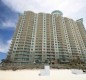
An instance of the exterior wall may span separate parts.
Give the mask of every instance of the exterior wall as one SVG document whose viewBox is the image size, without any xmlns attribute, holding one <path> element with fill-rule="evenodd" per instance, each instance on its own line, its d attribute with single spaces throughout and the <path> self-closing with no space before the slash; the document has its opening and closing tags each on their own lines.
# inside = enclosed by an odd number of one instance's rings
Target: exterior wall
<svg viewBox="0 0 86 80">
<path fill-rule="evenodd" d="M 13 37 L 9 52 L 8 53 L 8 58 L 12 60 L 14 62 L 28 64 L 26 63 L 42 62 L 53 61 L 57 61 L 58 59 L 63 62 L 68 62 L 72 59 L 74 59 L 78 57 L 83 60 L 85 61 L 86 59 L 86 32 L 84 28 L 82 23 L 79 21 L 75 21 L 73 20 L 62 16 L 62 13 L 60 16 L 60 13 L 58 14 L 39 13 L 37 14 L 33 12 L 29 11 L 27 11 L 23 14 L 21 15 L 17 24 L 16 30 Z"/>
<path fill-rule="evenodd" d="M 76 21 L 77 29 L 77 34 L 80 47 L 81 51 L 81 55 L 82 55 L 84 60 L 86 61 L 86 31 L 84 27 L 82 19 L 80 19 Z"/>
</svg>

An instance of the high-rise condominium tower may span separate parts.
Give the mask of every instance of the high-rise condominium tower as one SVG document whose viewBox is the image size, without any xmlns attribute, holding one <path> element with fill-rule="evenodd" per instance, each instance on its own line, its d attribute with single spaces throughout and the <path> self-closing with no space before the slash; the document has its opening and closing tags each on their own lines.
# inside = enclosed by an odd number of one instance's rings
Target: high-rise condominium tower
<svg viewBox="0 0 86 80">
<path fill-rule="evenodd" d="M 41 62 L 56 61 L 58 60 L 62 62 L 68 62 L 73 59 L 76 59 L 78 56 L 81 60 L 86 61 L 86 32 L 83 23 L 83 19 L 78 19 L 80 20 L 75 21 L 72 19 L 65 17 L 63 17 L 63 15 L 61 11 L 55 10 L 57 11 L 53 11 L 51 14 L 45 13 L 35 13 L 31 11 L 25 11 L 24 14 L 20 15 L 19 20 L 17 24 L 16 30 L 13 37 L 9 52 L 8 53 L 8 58 L 11 60 L 16 63 L 24 63 L 24 64 L 37 62 Z"/>
</svg>

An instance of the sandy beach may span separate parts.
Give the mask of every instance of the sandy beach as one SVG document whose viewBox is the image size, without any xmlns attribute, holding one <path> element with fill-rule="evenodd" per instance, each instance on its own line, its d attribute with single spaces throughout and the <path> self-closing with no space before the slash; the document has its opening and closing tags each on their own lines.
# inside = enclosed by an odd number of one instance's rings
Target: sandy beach
<svg viewBox="0 0 86 80">
<path fill-rule="evenodd" d="M 0 80 L 86 80 L 86 74 L 72 74 L 71 70 L 63 69 L 51 69 L 50 71 L 50 75 L 48 76 L 39 76 L 39 74 L 41 70 L 37 70 L 36 69 L 32 70 L 16 70 L 18 71 L 6 70 L 7 71 L 0 70 Z"/>
</svg>

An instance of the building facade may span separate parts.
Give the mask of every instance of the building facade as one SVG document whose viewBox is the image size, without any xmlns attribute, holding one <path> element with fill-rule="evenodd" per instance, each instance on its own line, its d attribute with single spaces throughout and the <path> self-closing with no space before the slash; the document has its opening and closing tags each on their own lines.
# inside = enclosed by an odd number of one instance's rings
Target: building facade
<svg viewBox="0 0 86 80">
<path fill-rule="evenodd" d="M 8 54 L 8 58 L 14 62 L 17 63 L 25 63 L 23 64 L 38 62 L 43 62 L 56 61 L 58 60 L 62 62 L 68 62 L 73 59 L 76 59 L 78 56 L 81 60 L 86 61 L 86 31 L 83 24 L 83 19 L 78 19 L 80 20 L 75 21 L 72 19 L 65 17 L 63 17 L 63 15 L 61 11 L 55 10 L 57 11 L 53 11 L 51 14 L 47 13 L 35 13 L 31 11 L 25 11 L 24 14 L 20 15 L 19 20 L 17 24 L 16 30 L 14 34 L 10 48 Z"/>
</svg>

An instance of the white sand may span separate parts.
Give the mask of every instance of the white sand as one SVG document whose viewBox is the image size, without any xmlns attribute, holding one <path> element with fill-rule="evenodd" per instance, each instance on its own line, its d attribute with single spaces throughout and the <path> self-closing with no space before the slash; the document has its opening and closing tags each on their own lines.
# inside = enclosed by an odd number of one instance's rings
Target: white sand
<svg viewBox="0 0 86 80">
<path fill-rule="evenodd" d="M 41 76 L 37 75 L 40 73 L 40 70 L 22 70 L 14 71 L 8 70 L 10 71 L 6 70 L 8 71 L 0 71 L 0 80 L 86 80 L 86 74 L 77 74 L 79 75 L 72 74 L 71 70 L 57 69 L 51 69 L 50 72 L 50 76 Z"/>
</svg>

